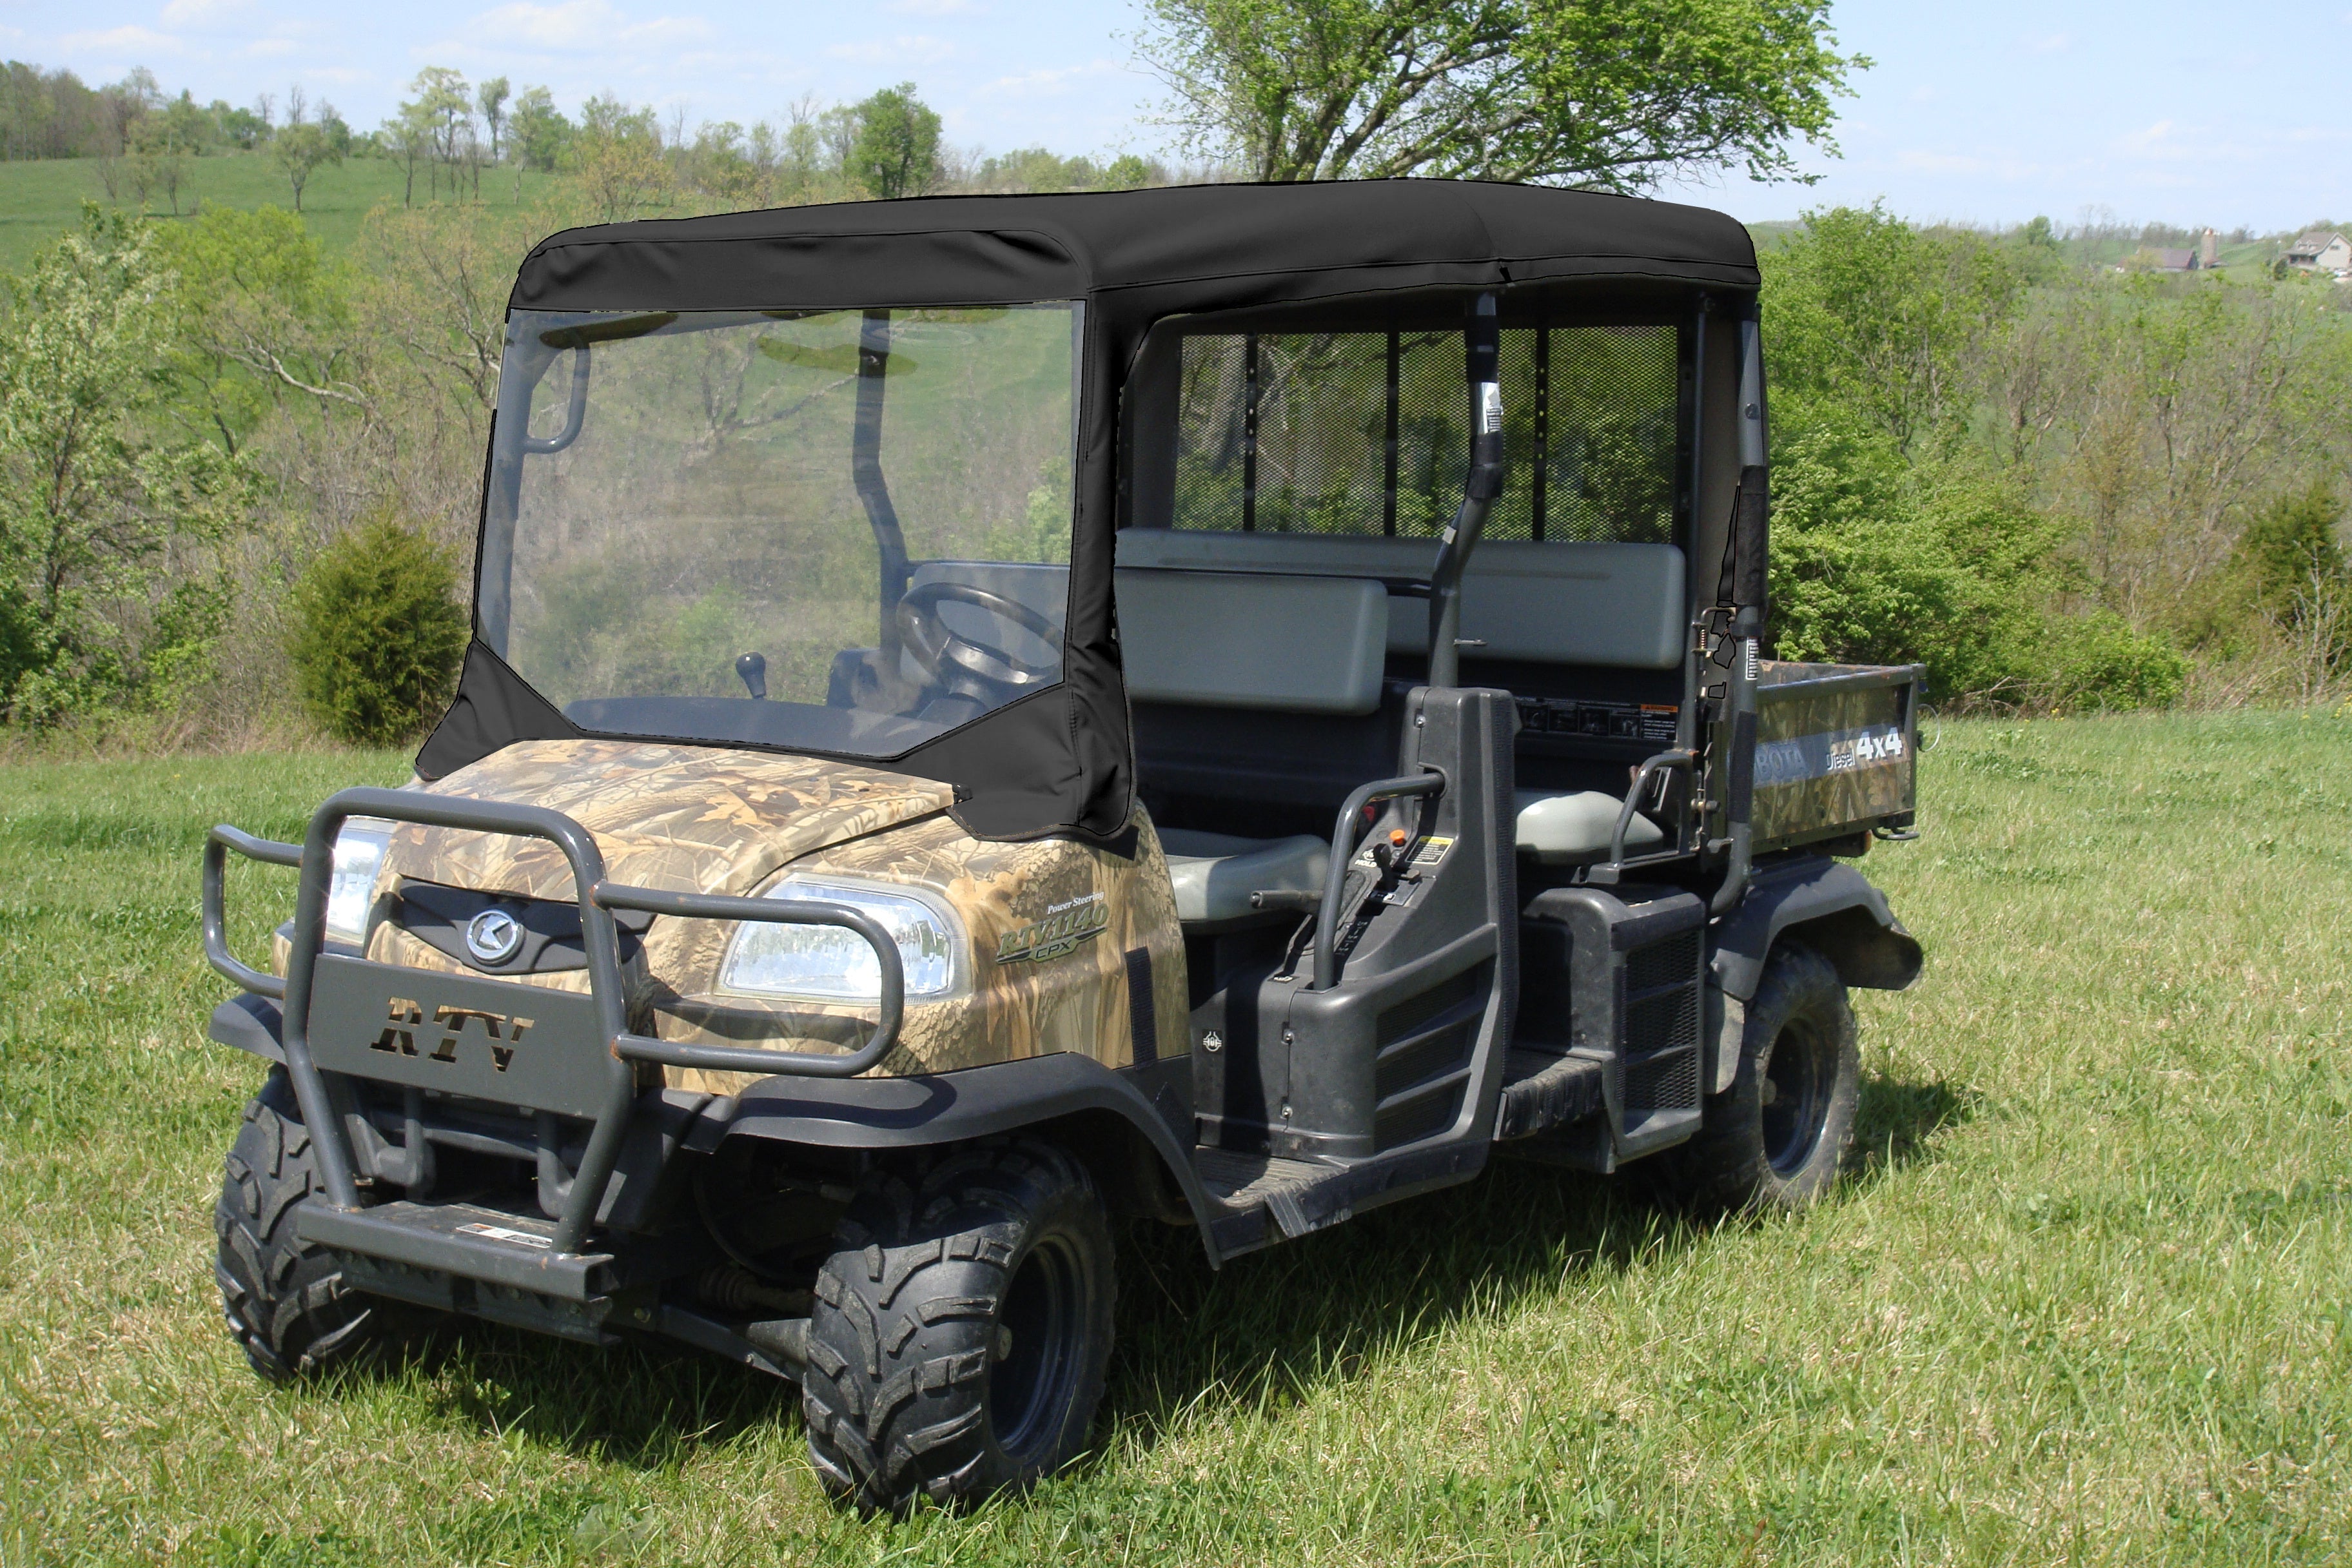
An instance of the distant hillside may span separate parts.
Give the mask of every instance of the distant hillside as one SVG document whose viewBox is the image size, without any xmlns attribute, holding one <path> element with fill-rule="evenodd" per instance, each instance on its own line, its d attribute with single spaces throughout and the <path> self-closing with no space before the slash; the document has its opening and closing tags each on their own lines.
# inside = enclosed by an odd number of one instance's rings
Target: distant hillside
<svg viewBox="0 0 2352 1568">
<path fill-rule="evenodd" d="M 18 271 L 37 250 L 76 224 L 84 199 L 108 205 L 95 158 L 0 162 L 0 270 Z M 340 251 L 353 243 L 366 213 L 380 203 L 400 205 L 404 177 L 399 165 L 386 159 L 362 158 L 316 170 L 306 187 L 303 216 L 309 226 L 331 250 Z M 269 205 L 291 208 L 291 190 L 276 162 L 265 153 L 226 153 L 192 160 L 180 199 L 183 216 L 196 203 L 249 209 Z M 510 206 L 516 196 L 516 172 L 511 168 L 484 169 L 480 188 L 485 205 Z M 562 177 L 525 171 L 520 189 L 524 204 L 535 201 Z M 420 167 L 415 194 L 421 204 L 425 198 L 425 182 Z"/>
<path fill-rule="evenodd" d="M 2114 268 L 2145 249 L 2158 247 L 2193 248 L 2197 231 L 2150 226 L 2145 230 L 2126 231 L 2118 225 L 2096 232 L 2077 232 L 2060 227 L 2054 243 L 2058 251 L 2069 263 L 2086 268 Z M 2221 237 L 2216 248 L 2221 270 L 2243 281 L 2264 272 L 2282 256 L 2294 235 L 2240 236 Z M 1800 219 L 1752 222 L 1746 225 L 1760 252 L 1768 254 L 1805 231 L 1807 226 Z M 1979 230 L 1996 237 L 2016 237 L 2022 226 L 2001 230 Z"/>
</svg>

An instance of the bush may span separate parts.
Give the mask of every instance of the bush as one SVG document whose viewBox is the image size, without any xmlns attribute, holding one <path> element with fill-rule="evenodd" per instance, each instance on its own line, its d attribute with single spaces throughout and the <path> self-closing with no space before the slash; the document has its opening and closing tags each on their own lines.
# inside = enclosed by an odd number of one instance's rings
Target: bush
<svg viewBox="0 0 2352 1568">
<path fill-rule="evenodd" d="M 2062 547 L 2063 529 L 2003 483 L 1958 468 L 1906 460 L 1891 437 L 1838 409 L 1815 406 L 1775 442 L 1770 616 L 1775 653 L 1784 658 L 1882 664 L 1922 663 L 1935 700 L 2064 709 L 2129 709 L 2165 705 L 2179 698 L 2187 662 L 2168 640 L 2136 631 L 2113 612 L 2069 613 L 2063 601 L 2086 595 L 2089 584 Z"/>
<path fill-rule="evenodd" d="M 2168 706 L 2179 697 L 2189 673 L 2189 660 L 2162 637 L 2136 632 L 2121 616 L 2103 609 L 2084 616 L 2054 618 L 2034 695 L 2042 705 L 2060 710 L 2125 710 Z"/>
<path fill-rule="evenodd" d="M 321 725 L 341 740 L 365 745 L 393 745 L 415 737 L 446 704 L 468 638 L 467 616 L 457 601 L 456 552 L 391 517 L 381 517 L 341 534 L 314 560 L 294 590 L 294 632 L 289 647 L 303 700 Z"/>
</svg>

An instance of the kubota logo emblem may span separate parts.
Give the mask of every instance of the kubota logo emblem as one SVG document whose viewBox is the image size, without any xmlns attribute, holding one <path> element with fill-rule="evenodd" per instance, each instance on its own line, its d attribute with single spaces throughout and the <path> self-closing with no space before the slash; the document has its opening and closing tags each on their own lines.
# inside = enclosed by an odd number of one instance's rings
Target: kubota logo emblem
<svg viewBox="0 0 2352 1568">
<path fill-rule="evenodd" d="M 400 1056 L 415 1057 L 455 1064 L 460 1041 L 467 1035 L 469 1023 L 479 1023 L 497 1072 L 506 1072 L 524 1035 L 534 1024 L 531 1018 L 443 1005 L 432 1010 L 431 1027 L 443 1031 L 438 1042 L 430 1052 L 420 1053 L 415 1036 L 426 1023 L 425 1010 L 415 1000 L 394 997 L 389 999 L 387 1026 L 371 1045 L 372 1049 Z"/>
<path fill-rule="evenodd" d="M 502 964 L 512 959 L 524 944 L 524 928 L 511 914 L 501 909 L 487 909 L 474 916 L 466 928 L 465 939 L 467 949 L 477 960 L 488 964 Z"/>
</svg>

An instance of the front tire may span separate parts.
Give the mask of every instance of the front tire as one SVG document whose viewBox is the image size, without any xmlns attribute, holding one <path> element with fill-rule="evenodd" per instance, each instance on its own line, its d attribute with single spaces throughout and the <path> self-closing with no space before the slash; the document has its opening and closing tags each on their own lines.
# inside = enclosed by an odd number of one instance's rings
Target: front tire
<svg viewBox="0 0 2352 1568">
<path fill-rule="evenodd" d="M 1831 963 L 1809 948 L 1789 943 L 1772 951 L 1757 993 L 1748 1005 L 1736 1078 L 1728 1089 L 1706 1100 L 1702 1131 L 1688 1142 L 1657 1157 L 1664 1194 L 1697 1209 L 1792 1212 L 1811 1206 L 1830 1190 L 1852 1142 L 1859 1093 L 1858 1037 L 1845 986 Z"/>
<path fill-rule="evenodd" d="M 957 1152 L 916 1175 L 877 1178 L 851 1202 L 815 1287 L 803 1390 L 811 1458 L 829 1491 L 867 1509 L 903 1510 L 923 1497 L 947 1505 L 1034 1484 L 1081 1453 L 1103 1386 L 1112 1338 L 1115 1284 L 1111 1238 L 1104 1205 L 1084 1166 L 1055 1146 L 1025 1140 Z"/>
<path fill-rule="evenodd" d="M 391 1304 L 352 1289 L 331 1253 L 297 1237 L 295 1217 L 301 1205 L 324 1195 L 314 1147 L 284 1068 L 274 1068 L 259 1093 L 246 1105 L 243 1124 L 226 1159 L 223 1189 L 215 1209 L 216 1275 L 228 1329 L 256 1372 L 276 1382 L 312 1374 L 351 1359 L 390 1330 Z"/>
</svg>

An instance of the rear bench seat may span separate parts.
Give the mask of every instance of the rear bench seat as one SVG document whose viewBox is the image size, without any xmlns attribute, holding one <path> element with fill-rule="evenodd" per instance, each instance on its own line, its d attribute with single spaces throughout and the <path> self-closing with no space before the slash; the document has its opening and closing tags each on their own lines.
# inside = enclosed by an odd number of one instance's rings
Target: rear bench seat
<svg viewBox="0 0 2352 1568">
<path fill-rule="evenodd" d="M 1116 584 L 1127 689 L 1136 701 L 1301 714 L 1370 715 L 1380 706 L 1386 651 L 1425 645 L 1425 600 L 1398 599 L 1399 616 L 1379 577 L 1335 574 L 1343 565 L 1407 578 L 1426 570 L 1428 547 L 1407 541 L 1123 531 Z M 1465 635 L 1486 635 L 1490 651 L 1504 657 L 1546 656 L 1565 662 L 1601 662 L 1593 652 L 1616 653 L 1616 663 L 1670 667 L 1679 656 L 1681 554 L 1670 546 L 1519 546 L 1543 552 L 1531 564 L 1504 558 L 1481 595 L 1477 574 L 1465 595 Z M 1328 843 L 1306 834 L 1269 839 L 1161 828 L 1181 922 L 1197 925 L 1252 919 L 1251 894 L 1263 890 L 1320 890 L 1328 865 Z M 1601 792 L 1520 792 L 1517 847 L 1546 864 L 1585 864 L 1606 855 L 1621 802 Z M 1656 826 L 1637 814 L 1628 830 L 1629 849 L 1664 841 Z M 1269 570 L 1219 570 L 1241 558 Z M 1508 546 L 1482 546 L 1474 564 Z M 1485 625 L 1469 618 L 1483 604 Z"/>
</svg>

